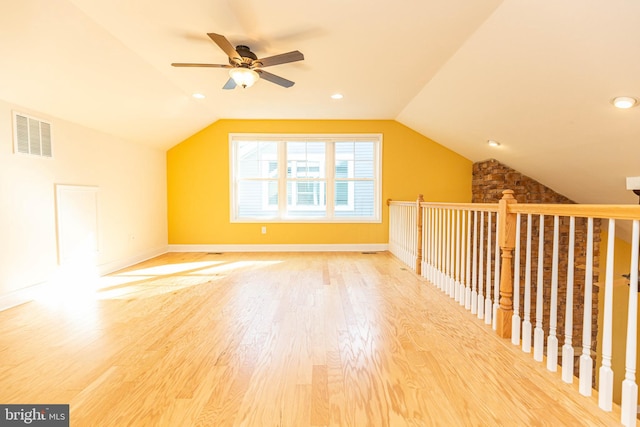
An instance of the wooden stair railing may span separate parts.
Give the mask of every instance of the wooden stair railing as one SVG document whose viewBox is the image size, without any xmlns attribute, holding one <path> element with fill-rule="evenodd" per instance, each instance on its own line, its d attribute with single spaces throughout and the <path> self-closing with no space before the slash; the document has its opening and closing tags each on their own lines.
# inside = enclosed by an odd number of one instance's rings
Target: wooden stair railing
<svg viewBox="0 0 640 427">
<path fill-rule="evenodd" d="M 417 273 L 424 277 L 492 327 L 500 337 L 509 338 L 525 352 L 533 352 L 534 360 L 542 362 L 546 358 L 548 371 L 557 371 L 559 362 L 557 329 L 564 328 L 564 343 L 561 356 L 562 380 L 571 384 L 575 375 L 573 337 L 582 335 L 581 352 L 579 359 L 579 393 L 590 396 L 595 375 L 592 341 L 597 327 L 602 329 L 598 390 L 599 406 L 606 411 L 612 411 L 613 383 L 612 352 L 613 318 L 613 274 L 616 221 L 631 224 L 631 259 L 629 265 L 629 300 L 627 310 L 626 354 L 616 356 L 625 359 L 624 380 L 621 385 L 621 423 L 628 426 L 636 424 L 638 389 L 636 381 L 638 303 L 637 299 L 640 237 L 640 205 L 599 205 L 517 204 L 512 190 L 505 190 L 498 204 L 424 203 L 422 195 L 414 202 L 387 201 L 390 207 L 390 251 Z M 605 254 L 607 259 L 604 283 L 598 285 L 599 258 L 596 251 L 599 238 L 599 224 L 601 220 L 609 221 Z M 604 291 L 602 326 L 594 321 L 597 308 L 593 286 L 600 286 Z M 574 301 L 577 297 L 584 298 L 575 302 L 583 313 L 582 328 L 576 333 L 573 323 Z M 578 250 L 586 262 L 583 275 L 576 274 Z M 559 289 L 561 285 L 565 290 L 564 298 L 565 312 L 559 312 Z M 561 270 L 558 263 L 560 249 L 566 261 Z M 581 246 L 577 247 L 578 221 L 580 222 Z M 564 325 L 558 325 L 559 316 L 564 316 Z M 530 315 L 535 311 L 535 329 Z M 561 275 L 566 278 L 566 283 L 559 283 Z M 545 225 L 545 217 L 553 222 Z M 519 299 L 524 288 L 524 300 Z M 533 252 L 537 243 L 537 257 Z M 525 247 L 520 247 L 524 239 Z"/>
</svg>

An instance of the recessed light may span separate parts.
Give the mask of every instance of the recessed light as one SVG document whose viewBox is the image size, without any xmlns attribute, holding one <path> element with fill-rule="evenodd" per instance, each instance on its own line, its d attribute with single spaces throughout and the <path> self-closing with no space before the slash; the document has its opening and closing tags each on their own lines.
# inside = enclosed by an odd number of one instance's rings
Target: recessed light
<svg viewBox="0 0 640 427">
<path fill-rule="evenodd" d="M 198 99 L 205 99 L 205 95 L 201 93 L 195 93 L 191 95 L 193 96 L 191 97 Z"/>
<path fill-rule="evenodd" d="M 498 142 L 494 140 L 487 140 L 488 145 L 492 147 L 499 147 L 501 144 Z"/>
<path fill-rule="evenodd" d="M 331 95 L 331 98 L 336 100 L 344 98 L 343 97 L 343 95 L 339 93 L 334 93 L 336 94 Z"/>
<path fill-rule="evenodd" d="M 612 100 L 613 105 L 618 108 L 623 109 L 627 109 L 632 107 L 636 105 L 637 101 L 635 98 L 631 97 L 621 96 L 622 97 L 617 97 Z"/>
</svg>

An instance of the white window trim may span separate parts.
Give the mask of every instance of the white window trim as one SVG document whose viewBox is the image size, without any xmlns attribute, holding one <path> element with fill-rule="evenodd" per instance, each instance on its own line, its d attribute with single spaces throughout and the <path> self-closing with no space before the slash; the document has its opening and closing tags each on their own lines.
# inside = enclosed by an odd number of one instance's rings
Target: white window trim
<svg viewBox="0 0 640 427">
<path fill-rule="evenodd" d="M 383 134 L 274 134 L 250 133 L 229 133 L 229 165 L 230 223 L 382 223 L 382 164 Z M 349 217 L 296 218 L 286 217 L 286 213 L 279 208 L 273 211 L 278 217 L 238 218 L 237 214 L 236 185 L 235 151 L 234 140 L 244 139 L 256 141 L 271 141 L 276 142 L 288 140 L 330 142 L 357 141 L 374 141 L 374 174 L 378 178 L 374 180 L 374 213 L 373 218 Z M 281 195 L 286 195 L 286 186 L 287 180 L 286 176 L 278 180 L 279 188 L 277 192 Z M 326 153 L 326 170 L 332 170 L 334 162 L 333 151 Z M 327 197 L 326 206 L 327 212 L 334 212 L 334 202 L 333 197 Z M 333 189 L 329 190 L 329 186 L 335 183 L 334 177 L 321 179 L 327 183 L 327 194 L 333 194 Z M 286 166 L 286 153 L 280 149 L 279 163 Z"/>
</svg>

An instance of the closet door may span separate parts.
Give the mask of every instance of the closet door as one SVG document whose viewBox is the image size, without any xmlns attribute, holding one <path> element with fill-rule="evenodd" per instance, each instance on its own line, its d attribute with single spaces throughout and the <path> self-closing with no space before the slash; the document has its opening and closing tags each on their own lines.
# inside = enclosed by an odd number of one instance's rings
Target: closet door
<svg viewBox="0 0 640 427">
<path fill-rule="evenodd" d="M 98 199 L 99 187 L 92 186 L 56 185 L 56 215 L 57 229 L 58 263 L 62 265 L 77 264 L 88 266 L 95 266 L 98 250 Z"/>
</svg>

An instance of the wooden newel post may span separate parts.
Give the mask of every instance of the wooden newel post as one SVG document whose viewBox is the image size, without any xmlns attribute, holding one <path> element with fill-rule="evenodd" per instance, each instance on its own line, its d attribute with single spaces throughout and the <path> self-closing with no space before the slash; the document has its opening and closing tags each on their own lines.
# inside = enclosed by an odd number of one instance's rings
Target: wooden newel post
<svg viewBox="0 0 640 427">
<path fill-rule="evenodd" d="M 422 274 L 421 273 L 422 247 L 423 231 L 423 217 L 421 209 L 421 204 L 424 200 L 423 195 L 419 193 L 416 203 L 416 213 L 417 237 L 416 242 L 417 246 L 416 251 L 415 270 L 418 275 Z"/>
<path fill-rule="evenodd" d="M 499 222 L 498 226 L 499 238 L 499 242 L 501 250 L 500 298 L 496 322 L 496 331 L 499 336 L 505 338 L 510 338 L 512 330 L 513 303 L 512 299 L 513 293 L 513 273 L 512 269 L 513 253 L 515 246 L 516 214 L 509 212 L 509 205 L 517 203 L 513 195 L 513 190 L 504 190 L 502 199 L 499 202 Z"/>
</svg>

